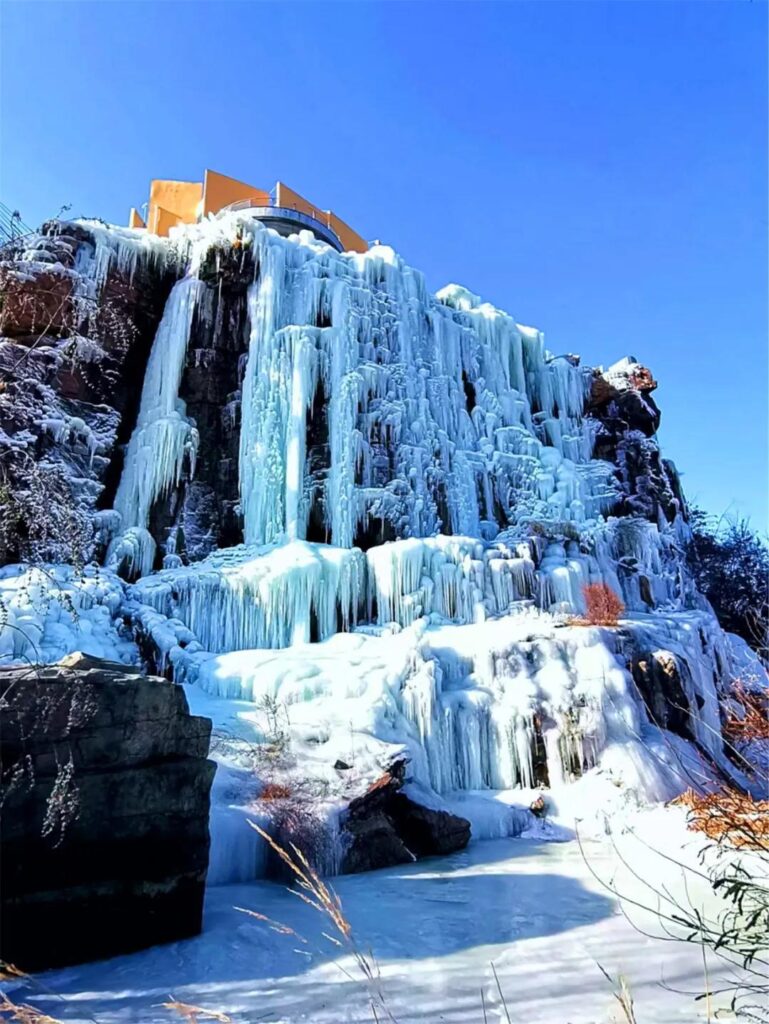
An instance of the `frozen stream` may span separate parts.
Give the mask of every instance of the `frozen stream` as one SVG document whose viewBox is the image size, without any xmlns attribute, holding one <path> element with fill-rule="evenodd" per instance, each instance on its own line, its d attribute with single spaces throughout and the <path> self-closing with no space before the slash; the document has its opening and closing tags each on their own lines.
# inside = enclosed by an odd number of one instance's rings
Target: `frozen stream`
<svg viewBox="0 0 769 1024">
<path fill-rule="evenodd" d="M 465 852 L 446 858 L 333 880 L 362 949 L 371 946 L 380 966 L 387 1003 L 398 1024 L 483 1023 L 482 989 L 489 1023 L 507 1021 L 489 963 L 494 962 L 513 1024 L 605 1024 L 623 1019 L 597 964 L 629 978 L 640 1024 L 705 1021 L 705 1005 L 687 994 L 701 991 L 703 975 L 701 951 L 696 947 L 646 937 L 638 932 L 591 874 L 576 842 L 503 839 L 473 843 Z M 255 1022 L 333 1024 L 373 1021 L 363 986 L 349 957 L 334 963 L 330 944 L 320 934 L 326 922 L 277 884 L 259 881 L 209 889 L 204 933 L 199 938 L 151 949 L 143 953 L 43 975 L 42 980 L 55 997 L 23 992 L 23 996 L 62 1020 L 153 1024 L 178 1019 L 159 1006 L 169 996 L 230 1015 L 234 1024 Z M 645 833 L 679 850 L 685 838 L 677 812 L 657 810 L 644 815 Z M 675 870 L 629 838 L 644 878 L 659 878 L 676 887 Z M 308 938 L 306 947 L 235 911 L 235 905 L 251 908 L 289 925 Z M 592 841 L 585 846 L 592 867 L 608 881 L 616 867 L 616 855 L 609 843 Z M 622 892 L 637 896 L 639 883 L 626 874 Z M 658 925 L 635 918 L 648 931 Z"/>
</svg>

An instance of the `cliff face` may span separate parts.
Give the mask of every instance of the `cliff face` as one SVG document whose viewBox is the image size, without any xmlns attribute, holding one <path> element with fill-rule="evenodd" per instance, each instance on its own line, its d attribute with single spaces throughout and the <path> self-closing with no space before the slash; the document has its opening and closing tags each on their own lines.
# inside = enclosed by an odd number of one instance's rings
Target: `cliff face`
<svg viewBox="0 0 769 1024">
<path fill-rule="evenodd" d="M 350 802 L 405 753 L 410 779 L 436 800 L 456 793 L 568 786 L 588 775 L 657 800 L 688 784 L 669 754 L 678 742 L 694 746 L 716 772 L 733 771 L 721 737 L 721 702 L 733 679 L 732 646 L 693 585 L 685 564 L 686 508 L 675 468 L 660 455 L 653 374 L 631 358 L 598 370 L 548 351 L 541 334 L 454 284 L 430 296 L 421 275 L 385 246 L 360 254 L 338 254 L 305 232 L 286 240 L 265 228 L 243 211 L 180 229 L 169 240 L 92 223 L 52 223 L 0 263 L 5 296 L 1 319 L 0 466 L 8 484 L 2 496 L 18 523 L 4 539 L 6 561 L 31 552 L 49 561 L 69 560 L 72 535 L 89 567 L 81 578 L 57 567 L 55 580 L 89 626 L 90 634 L 40 603 L 18 568 L 0 569 L 0 593 L 13 634 L 0 634 L 0 651 L 10 658 L 52 659 L 84 642 L 145 659 L 204 699 L 238 698 L 254 705 L 240 723 L 256 746 L 269 744 L 270 728 L 259 720 L 266 701 L 286 708 L 289 757 L 282 787 L 309 772 L 318 795 Z M 585 586 L 607 586 L 625 605 L 620 623 L 607 629 L 585 627 Z M 234 845 L 231 803 L 213 814 L 218 881 L 234 879 Z M 55 475 L 58 517 L 40 515 Z M 520 825 L 505 817 L 494 834 Z"/>
<path fill-rule="evenodd" d="M 98 224 L 89 229 L 74 223 L 50 222 L 38 234 L 4 246 L 0 252 L 0 450 L 2 459 L 3 513 L 14 525 L 0 535 L 0 557 L 5 562 L 21 556 L 66 561 L 74 549 L 79 558 L 91 556 L 100 537 L 99 509 L 110 507 L 122 465 L 121 445 L 127 441 L 133 426 L 148 356 L 174 274 L 173 263 L 160 247 L 147 246 L 143 260 L 133 251 L 121 252 L 119 236 L 105 244 L 106 233 Z M 48 495 L 57 507 L 58 521 L 42 528 L 38 511 Z"/>
<path fill-rule="evenodd" d="M 188 937 L 200 931 L 209 842 L 209 794 L 215 767 L 207 758 L 211 728 L 210 720 L 190 716 L 182 688 L 165 680 L 143 676 L 139 671 L 77 654 L 54 667 L 0 669 L 3 698 L 3 726 L 0 754 L 4 800 L 1 845 L 2 959 L 28 971 L 127 953 L 156 943 Z"/>
<path fill-rule="evenodd" d="M 129 533 L 122 554 L 141 543 L 145 563 L 126 572 L 160 567 L 166 553 L 191 561 L 238 542 L 270 542 L 283 536 L 365 548 L 401 538 L 444 533 L 492 538 L 501 530 L 533 523 L 591 522 L 608 514 L 640 515 L 656 523 L 659 509 L 671 524 L 684 509 L 674 469 L 661 458 L 654 437 L 660 418 L 650 394 L 656 385 L 648 371 L 627 359 L 605 374 L 581 368 L 574 357 L 552 358 L 539 335 L 454 285 L 430 300 L 420 276 L 384 249 L 350 259 L 314 244 L 270 243 L 252 224 L 233 217 L 207 232 L 193 228 L 174 242 L 90 223 L 49 222 L 39 235 L 5 248 L 0 265 L 0 359 L 5 385 L 0 398 L 0 425 L 7 477 L 19 491 L 31 465 L 72 484 L 74 509 L 97 528 L 97 541 Z M 157 366 L 170 380 L 165 389 L 148 378 L 154 339 Z M 11 560 L 26 539 L 23 529 L 5 554 Z M 144 450 L 152 450 L 156 469 L 141 461 Z"/>
</svg>

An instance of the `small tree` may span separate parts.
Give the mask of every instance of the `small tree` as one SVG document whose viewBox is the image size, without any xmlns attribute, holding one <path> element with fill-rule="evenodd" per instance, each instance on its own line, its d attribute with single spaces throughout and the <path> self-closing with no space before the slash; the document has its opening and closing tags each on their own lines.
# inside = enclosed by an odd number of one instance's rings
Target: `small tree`
<svg viewBox="0 0 769 1024">
<path fill-rule="evenodd" d="M 606 583 L 593 583 L 584 585 L 582 589 L 586 607 L 586 612 L 582 622 L 587 625 L 618 626 L 619 617 L 624 611 L 624 604 L 618 595 Z"/>
</svg>

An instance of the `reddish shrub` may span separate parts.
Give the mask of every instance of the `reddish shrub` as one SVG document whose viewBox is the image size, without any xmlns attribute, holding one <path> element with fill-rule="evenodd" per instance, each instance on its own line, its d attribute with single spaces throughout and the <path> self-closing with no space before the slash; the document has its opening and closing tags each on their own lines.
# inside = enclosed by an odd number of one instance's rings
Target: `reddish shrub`
<svg viewBox="0 0 769 1024">
<path fill-rule="evenodd" d="M 584 624 L 593 625 L 614 626 L 618 625 L 619 616 L 624 612 L 624 604 L 618 595 L 605 583 L 595 583 L 582 586 L 586 607 L 586 614 L 582 620 Z"/>
<path fill-rule="evenodd" d="M 292 791 L 288 786 L 278 783 L 266 782 L 259 796 L 259 800 L 272 801 L 289 799 L 292 795 Z"/>
<path fill-rule="evenodd" d="M 752 848 L 766 851 L 769 838 L 769 801 L 755 800 L 750 796 L 728 786 L 722 786 L 717 792 L 699 794 L 690 789 L 671 802 L 689 808 L 688 824 L 691 829 L 705 833 L 711 839 L 724 841 L 731 846 Z"/>
</svg>

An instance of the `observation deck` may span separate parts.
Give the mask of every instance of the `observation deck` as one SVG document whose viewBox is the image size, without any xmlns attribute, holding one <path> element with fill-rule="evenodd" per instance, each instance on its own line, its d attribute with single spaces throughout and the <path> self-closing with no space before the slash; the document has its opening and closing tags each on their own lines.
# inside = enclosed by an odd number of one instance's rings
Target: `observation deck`
<svg viewBox="0 0 769 1024">
<path fill-rule="evenodd" d="M 340 252 L 366 252 L 370 244 L 334 212 L 322 209 L 279 180 L 272 189 L 262 189 L 207 169 L 201 181 L 184 181 L 165 179 L 152 179 L 150 186 L 150 199 L 141 207 L 147 211 L 143 217 L 134 206 L 129 214 L 129 228 L 146 230 L 160 236 L 167 236 L 172 228 L 180 224 L 193 224 L 226 210 L 246 211 L 284 236 L 306 229 L 312 232 L 316 238 Z"/>
<path fill-rule="evenodd" d="M 294 208 L 270 204 L 266 205 L 258 200 L 245 199 L 227 205 L 219 212 L 234 211 L 240 212 L 245 211 L 286 238 L 300 230 L 309 230 L 321 241 L 331 246 L 339 252 L 344 252 L 344 247 L 341 240 L 330 224 L 330 216 L 322 211 L 313 211 L 314 216 Z"/>
</svg>

